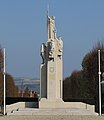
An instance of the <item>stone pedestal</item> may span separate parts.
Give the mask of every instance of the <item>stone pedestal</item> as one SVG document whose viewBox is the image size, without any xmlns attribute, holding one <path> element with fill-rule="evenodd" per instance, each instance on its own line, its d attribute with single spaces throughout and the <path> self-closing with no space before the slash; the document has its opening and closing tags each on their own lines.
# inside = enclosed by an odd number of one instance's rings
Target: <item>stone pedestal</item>
<svg viewBox="0 0 104 120">
<path fill-rule="evenodd" d="M 58 100 L 51 100 L 43 98 L 42 98 L 40 102 L 39 103 L 39 108 L 44 108 L 42 109 L 46 108 L 49 109 L 49 108 L 53 109 L 54 108 L 63 108 L 64 107 L 63 104 L 64 104 L 63 100 L 59 99 L 60 100 L 56 99 Z"/>
</svg>

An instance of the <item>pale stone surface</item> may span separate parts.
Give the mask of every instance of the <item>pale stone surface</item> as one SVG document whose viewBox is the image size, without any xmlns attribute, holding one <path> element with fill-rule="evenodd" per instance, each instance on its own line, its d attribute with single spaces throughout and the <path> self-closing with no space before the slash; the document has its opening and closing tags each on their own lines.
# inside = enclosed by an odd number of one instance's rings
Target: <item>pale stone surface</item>
<svg viewBox="0 0 104 120">
<path fill-rule="evenodd" d="M 28 115 L 24 116 L 23 115 L 21 116 L 4 116 L 6 117 L 0 116 L 0 120 L 104 120 L 104 116 L 97 116 L 89 115 L 85 116 L 77 115 L 76 116 L 70 115 L 72 116 L 69 115 L 65 115 L 67 116 L 63 115 L 59 116 L 61 115 L 54 116 L 56 115 L 52 116 L 53 115 L 46 116 L 42 115 L 44 116 L 26 116 Z"/>
<path fill-rule="evenodd" d="M 41 105 L 40 104 L 41 108 L 73 108 L 80 109 L 80 108 L 84 110 L 89 110 L 93 112 L 95 112 L 95 106 L 94 105 L 90 105 L 85 103 L 79 102 L 69 102 L 57 101 L 59 100 L 55 101 L 51 101 L 50 99 L 50 101 L 46 99 L 47 100 L 43 99 L 42 100 L 40 103 Z"/>
<path fill-rule="evenodd" d="M 25 116 L 21 115 L 23 116 L 4 116 L 6 117 L 1 116 L 0 119 L 1 120 L 104 120 L 104 116 L 97 116 L 89 115 L 85 116 L 77 115 L 76 116 L 70 115 L 72 116 L 68 115 L 64 116 L 66 115 L 63 115 L 59 116 L 61 115 L 57 116 L 59 115 L 55 116 L 50 115 L 48 116 L 43 116 L 45 115 L 41 116 Z"/>
<path fill-rule="evenodd" d="M 83 111 L 88 112 L 86 113 L 83 114 L 87 114 L 89 111 L 89 113 L 93 114 L 91 113 L 95 114 L 94 110 L 94 106 L 79 102 L 68 102 L 66 103 L 62 101 L 63 102 L 57 101 L 59 100 L 52 102 L 54 101 L 48 101 L 48 102 L 44 100 L 42 100 L 43 104 L 42 109 L 38 108 L 40 109 L 36 108 L 38 109 L 33 108 L 26 108 L 25 104 L 26 106 L 26 103 L 24 102 L 20 102 L 13 104 L 7 106 L 7 111 L 6 111 L 8 115 L 13 115 L 15 113 L 19 115 L 27 115 L 25 114 L 30 115 L 37 115 L 36 112 L 36 111 L 41 113 L 37 113 L 42 115 L 45 111 L 49 111 L 51 116 L 52 115 L 54 114 L 52 112 L 56 110 L 55 109 L 59 111 L 66 110 L 64 111 L 68 110 L 70 111 L 66 113 L 69 114 L 75 114 L 77 112 L 78 114 L 83 115 L 82 111 L 81 113 L 79 113 L 81 109 L 82 110 L 83 108 Z M 30 102 L 29 104 L 29 107 L 31 106 Z M 68 113 L 71 111 L 73 111 L 72 113 Z M 50 111 L 51 110 L 51 113 Z"/>
<path fill-rule="evenodd" d="M 43 62 L 40 67 L 40 80 L 41 78 L 40 95 L 41 99 L 39 103 L 39 108 L 45 107 L 46 106 L 46 108 L 50 106 L 50 107 L 54 108 L 60 106 L 62 101 L 62 83 L 62 73 L 63 75 L 62 68 L 62 58 L 63 46 L 63 42 L 60 36 L 58 39 L 56 36 L 55 19 L 55 17 L 53 16 L 51 17 L 47 16 L 48 38 L 48 40 L 45 45 L 44 42 L 41 47 L 41 57 L 42 55 Z M 45 105 L 47 104 L 47 106 Z"/>
<path fill-rule="evenodd" d="M 10 112 L 14 110 L 19 108 L 20 107 L 25 108 L 25 102 L 18 102 L 10 105 L 6 105 L 6 112 Z"/>
<path fill-rule="evenodd" d="M 6 113 L 11 113 L 13 111 L 20 109 L 20 108 L 24 109 L 29 108 L 33 108 L 37 107 L 37 106 L 35 102 L 18 102 L 13 104 L 7 105 L 6 106 Z"/>
<path fill-rule="evenodd" d="M 95 113 L 88 110 L 86 110 L 79 108 L 81 109 L 72 108 L 68 109 L 70 108 L 61 109 L 63 108 L 53 109 L 35 109 L 27 108 L 29 109 L 23 108 L 25 109 L 21 108 L 23 109 L 18 109 L 18 111 L 14 111 L 11 113 L 6 114 L 9 116 L 12 115 L 40 115 L 38 116 L 44 115 L 48 116 L 51 115 L 55 116 L 53 115 L 57 116 L 56 115 L 58 116 L 61 115 L 97 115 L 95 116 L 99 115 Z"/>
</svg>

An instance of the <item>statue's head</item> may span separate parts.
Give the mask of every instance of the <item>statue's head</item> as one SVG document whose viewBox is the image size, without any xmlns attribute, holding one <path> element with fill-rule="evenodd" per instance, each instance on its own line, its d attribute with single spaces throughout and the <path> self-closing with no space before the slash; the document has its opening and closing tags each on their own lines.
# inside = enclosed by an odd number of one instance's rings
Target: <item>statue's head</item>
<svg viewBox="0 0 104 120">
<path fill-rule="evenodd" d="M 55 20 L 55 16 L 52 16 L 52 19 Z"/>
</svg>

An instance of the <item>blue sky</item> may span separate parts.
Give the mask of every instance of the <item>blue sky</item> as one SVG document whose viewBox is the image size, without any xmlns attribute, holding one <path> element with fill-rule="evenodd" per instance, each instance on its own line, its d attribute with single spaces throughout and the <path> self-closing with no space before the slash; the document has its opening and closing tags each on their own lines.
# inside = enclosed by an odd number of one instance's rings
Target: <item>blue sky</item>
<svg viewBox="0 0 104 120">
<path fill-rule="evenodd" d="M 81 68 L 81 63 L 84 56 L 87 52 L 89 52 L 98 41 L 103 41 L 104 39 L 104 1 L 102 0 L 0 0 L 0 42 L 1 46 L 6 48 L 6 62 L 7 72 L 11 74 L 15 77 L 34 77 L 39 78 L 40 70 L 40 64 L 42 61 L 40 55 L 40 49 L 41 43 L 45 42 L 47 41 L 46 20 L 46 15 L 47 5 L 50 4 L 50 8 L 49 13 L 51 17 L 53 15 L 56 16 L 56 20 L 57 36 L 62 36 L 64 44 L 63 61 L 64 59 L 63 66 L 63 76 L 66 77 L 70 75 L 73 70 L 80 70 Z"/>
</svg>

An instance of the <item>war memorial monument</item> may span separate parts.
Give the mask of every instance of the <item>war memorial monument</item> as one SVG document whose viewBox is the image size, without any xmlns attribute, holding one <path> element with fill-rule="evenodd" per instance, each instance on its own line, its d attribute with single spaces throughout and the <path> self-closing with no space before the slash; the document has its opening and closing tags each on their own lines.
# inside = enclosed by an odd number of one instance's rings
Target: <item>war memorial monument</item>
<svg viewBox="0 0 104 120">
<path fill-rule="evenodd" d="M 46 43 L 47 44 L 43 43 L 41 46 L 41 52 L 42 62 L 40 66 L 40 94 L 39 109 L 46 108 L 44 109 L 51 108 L 58 108 L 62 109 L 71 108 L 80 108 L 89 110 L 94 112 L 94 106 L 89 105 L 84 103 L 78 102 L 64 102 L 63 99 L 63 61 L 62 57 L 63 53 L 63 42 L 61 37 L 58 37 L 57 39 L 55 23 L 55 18 L 56 17 L 52 16 L 53 17 L 47 16 L 47 25 L 48 39 Z"/>
<path fill-rule="evenodd" d="M 35 108 L 34 103 L 36 102 L 20 102 L 10 105 L 6 105 L 7 115 L 96 115 L 95 112 L 94 105 L 90 105 L 85 103 L 79 102 L 64 102 L 63 99 L 63 61 L 62 57 L 63 53 L 63 42 L 61 37 L 57 37 L 56 35 L 55 18 L 54 16 L 50 17 L 51 16 L 47 16 L 47 25 L 48 39 L 46 43 L 42 43 L 41 48 L 41 52 L 42 62 L 40 66 L 40 93 L 39 108 Z M 28 104 L 28 108 L 27 109 L 26 104 Z M 16 109 L 17 108 L 19 109 Z"/>
<path fill-rule="evenodd" d="M 63 79 L 62 74 L 63 74 L 62 69 L 63 59 L 62 61 L 63 44 L 62 38 L 60 37 L 57 38 L 56 33 L 55 21 L 55 17 L 53 16 L 51 17 L 47 16 L 47 22 L 48 36 L 48 40 L 45 45 L 44 42 L 41 46 L 41 54 L 43 61 L 40 67 L 40 78 L 41 82 L 40 91 L 40 95 L 41 99 L 39 103 L 39 107 L 42 108 L 55 108 L 61 105 L 63 101 L 62 100 L 62 94 L 63 89 L 62 80 Z"/>
</svg>

